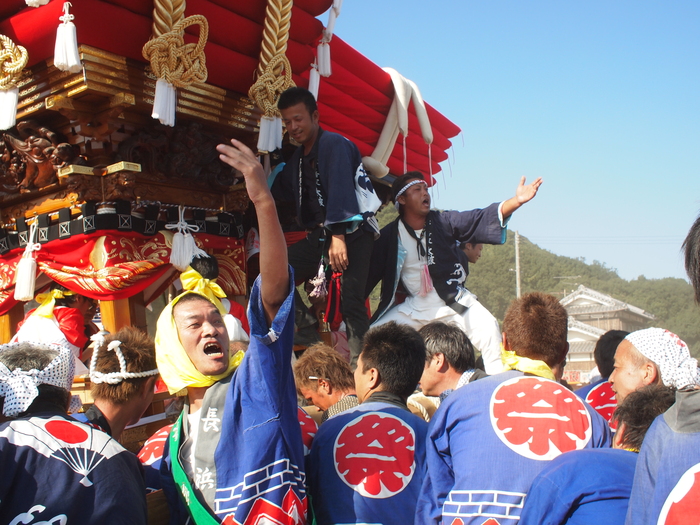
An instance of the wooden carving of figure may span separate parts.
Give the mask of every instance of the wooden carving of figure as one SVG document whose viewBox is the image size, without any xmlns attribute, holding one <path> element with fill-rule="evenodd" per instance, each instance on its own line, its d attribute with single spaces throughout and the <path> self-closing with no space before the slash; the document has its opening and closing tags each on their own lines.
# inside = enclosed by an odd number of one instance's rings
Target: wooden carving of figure
<svg viewBox="0 0 700 525">
<path fill-rule="evenodd" d="M 44 127 L 40 127 L 31 121 L 17 123 L 17 128 L 22 138 L 18 138 L 8 133 L 2 134 L 6 145 L 10 145 L 19 155 L 23 163 L 25 172 L 23 180 L 19 184 L 20 192 L 26 193 L 34 189 L 39 189 L 53 183 L 57 180 L 52 161 L 45 150 L 57 145 L 56 134 Z"/>
</svg>

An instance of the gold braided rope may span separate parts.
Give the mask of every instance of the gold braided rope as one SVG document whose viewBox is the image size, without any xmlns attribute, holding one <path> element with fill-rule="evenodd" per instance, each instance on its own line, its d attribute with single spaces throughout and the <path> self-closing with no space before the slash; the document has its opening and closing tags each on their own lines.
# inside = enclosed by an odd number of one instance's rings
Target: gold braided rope
<svg viewBox="0 0 700 525">
<path fill-rule="evenodd" d="M 285 55 L 291 22 L 292 0 L 268 0 L 258 69 L 257 74 L 258 78 L 249 91 L 249 96 L 264 113 L 266 117 L 280 117 L 277 107 L 278 96 L 285 90 L 295 85 L 292 79 L 291 65 Z"/>
<path fill-rule="evenodd" d="M 24 47 L 15 45 L 13 41 L 8 37 L 4 35 L 0 35 L 0 42 L 2 45 L 0 51 L 0 89 L 6 90 L 16 87 L 21 77 L 21 74 L 28 61 L 28 52 Z"/>
<path fill-rule="evenodd" d="M 249 90 L 249 97 L 254 100 L 259 108 L 263 111 L 265 116 L 271 118 L 280 115 L 277 106 L 277 101 L 281 93 L 287 89 L 296 85 L 292 79 L 292 74 L 291 67 L 288 60 L 283 53 L 272 58 L 267 65 L 264 71 L 259 77 L 255 84 Z M 282 75 L 275 73 L 278 69 L 282 71 Z"/>
<path fill-rule="evenodd" d="M 264 25 L 264 29 L 258 70 L 258 74 L 261 75 L 265 72 L 267 66 L 274 57 L 281 54 L 285 54 L 288 40 L 291 23 L 292 0 L 268 0 Z M 279 75 L 281 72 L 282 65 L 274 72 Z"/>
<path fill-rule="evenodd" d="M 172 30 L 175 24 L 183 18 L 186 4 L 185 0 L 154 0 L 153 23 L 152 33 L 154 37 L 158 37 Z"/>
<path fill-rule="evenodd" d="M 157 78 L 165 80 L 176 87 L 186 87 L 195 82 L 205 82 L 208 75 L 204 50 L 209 32 L 207 19 L 201 15 L 193 15 L 177 22 L 171 30 L 151 40 L 144 45 L 142 53 L 145 58 L 150 61 L 153 72 Z M 184 39 L 184 28 L 195 24 L 200 25 L 199 41 L 195 44 L 185 44 Z"/>
</svg>

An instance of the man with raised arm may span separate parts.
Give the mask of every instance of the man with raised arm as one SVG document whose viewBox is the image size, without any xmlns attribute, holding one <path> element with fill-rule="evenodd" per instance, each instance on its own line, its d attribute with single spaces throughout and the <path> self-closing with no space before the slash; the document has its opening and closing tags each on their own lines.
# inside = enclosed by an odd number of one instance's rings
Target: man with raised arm
<svg viewBox="0 0 700 525">
<path fill-rule="evenodd" d="M 423 174 L 416 171 L 399 176 L 392 184 L 393 199 L 400 217 L 382 229 L 380 238 L 374 245 L 366 291 L 367 297 L 381 279 L 382 283 L 380 303 L 371 320 L 373 327 L 392 321 L 407 324 L 417 329 L 434 320 L 457 324 L 464 330 L 472 343 L 482 354 L 486 372 L 492 375 L 501 371 L 500 350 L 501 339 L 498 322 L 465 286 L 466 271 L 461 261 L 465 256 L 459 249 L 457 242 L 468 242 L 472 244 L 503 244 L 506 239 L 506 225 L 511 215 L 520 207 L 534 198 L 542 182 L 540 177 L 527 186 L 522 176 L 514 197 L 482 209 L 461 212 L 453 211 L 442 212 L 430 209 L 431 201 Z M 396 305 L 396 294 L 401 285 L 407 297 L 403 303 Z"/>
<path fill-rule="evenodd" d="M 156 339 L 156 352 L 159 370 L 170 392 L 186 396 L 184 410 L 171 432 L 161 470 L 171 512 L 171 523 L 185 523 L 189 519 L 197 523 L 249 523 L 266 521 L 288 525 L 300 525 L 305 522 L 306 502 L 303 467 L 304 455 L 297 413 L 296 394 L 291 365 L 293 329 L 293 279 L 288 268 L 286 245 L 263 170 L 252 151 L 239 141 L 233 140 L 217 147 L 221 160 L 244 174 L 248 194 L 256 210 L 260 236 L 260 274 L 251 292 L 249 307 L 250 343 L 247 353 L 229 354 L 229 340 L 223 318 L 224 309 L 214 293 L 187 291 L 177 297 L 165 308 L 158 321 Z"/>
</svg>

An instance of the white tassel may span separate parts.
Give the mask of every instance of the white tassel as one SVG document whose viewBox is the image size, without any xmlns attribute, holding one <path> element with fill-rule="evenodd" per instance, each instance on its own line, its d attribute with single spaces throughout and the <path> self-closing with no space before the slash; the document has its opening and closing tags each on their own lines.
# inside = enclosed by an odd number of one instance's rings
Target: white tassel
<svg viewBox="0 0 700 525">
<path fill-rule="evenodd" d="M 318 68 L 319 74 L 324 77 L 329 77 L 332 73 L 331 64 L 330 49 L 330 45 L 326 42 L 322 42 L 317 46 Z"/>
<path fill-rule="evenodd" d="M 199 231 L 199 226 L 188 224 L 184 219 L 184 207 L 179 205 L 179 222 L 175 224 L 167 224 L 165 229 L 175 229 L 179 230 L 173 236 L 170 259 L 170 263 L 183 273 L 190 264 L 194 257 L 198 257 L 207 256 L 206 252 L 196 246 L 196 241 L 189 231 L 194 232 Z"/>
<path fill-rule="evenodd" d="M 77 73 L 82 70 L 82 66 L 78 49 L 76 28 L 72 21 L 75 17 L 69 13 L 69 9 L 73 5 L 69 2 L 65 2 L 63 6 L 64 15 L 58 18 L 63 22 L 58 27 L 55 45 L 54 56 L 54 64 L 59 70 Z"/>
<path fill-rule="evenodd" d="M 158 79 L 156 83 L 156 88 L 153 107 L 152 118 L 157 119 L 163 124 L 172 127 L 175 123 L 175 114 L 177 99 L 177 95 L 175 87 L 164 79 Z"/>
<path fill-rule="evenodd" d="M 316 64 L 313 64 L 309 75 L 309 85 L 308 90 L 313 94 L 315 99 L 318 100 L 318 95 L 320 84 L 320 76 Z"/>
<path fill-rule="evenodd" d="M 34 297 L 37 264 L 32 253 L 41 249 L 41 245 L 34 242 L 36 240 L 37 222 L 35 221 L 30 227 L 29 236 L 29 240 L 24 252 L 17 266 L 16 275 L 14 297 L 16 301 L 31 301 Z"/>
<path fill-rule="evenodd" d="M 270 152 L 282 147 L 282 120 L 278 117 L 270 118 L 272 117 L 262 116 L 260 123 L 260 129 L 257 147 L 258 151 L 265 152 Z"/>
<path fill-rule="evenodd" d="M 15 125 L 19 93 L 18 87 L 12 87 L 8 89 L 0 89 L 0 129 L 5 130 L 11 128 Z"/>
<path fill-rule="evenodd" d="M 25 0 L 27 6 L 32 7 L 39 7 L 48 4 L 49 0 Z"/>
</svg>

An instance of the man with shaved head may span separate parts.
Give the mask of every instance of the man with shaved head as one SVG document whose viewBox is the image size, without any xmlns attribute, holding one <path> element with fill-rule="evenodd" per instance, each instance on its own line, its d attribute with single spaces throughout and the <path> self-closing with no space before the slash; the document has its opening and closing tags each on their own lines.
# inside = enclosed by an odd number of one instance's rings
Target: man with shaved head
<svg viewBox="0 0 700 525">
<path fill-rule="evenodd" d="M 615 354 L 614 368 L 609 378 L 618 403 L 622 402 L 629 393 L 649 384 L 663 384 L 667 386 L 677 388 L 691 384 L 698 384 L 700 380 L 697 361 L 691 357 L 688 347 L 676 334 L 661 328 L 649 328 L 630 333 L 619 345 Z"/>
<path fill-rule="evenodd" d="M 700 499 L 700 483 L 696 480 L 700 469 L 700 390 L 698 386 L 697 362 L 686 354 L 688 347 L 674 348 L 675 352 L 665 352 L 675 358 L 671 371 L 676 392 L 674 405 L 664 414 L 656 419 L 646 435 L 639 456 L 625 525 L 649 525 L 697 522 L 697 503 Z M 700 217 L 691 228 L 684 242 L 686 271 L 694 289 L 696 302 L 700 302 Z M 637 350 L 659 365 L 659 357 L 650 355 L 646 346 L 641 341 L 631 341 Z M 668 375 L 664 370 L 664 366 L 660 366 L 661 376 Z"/>
</svg>

